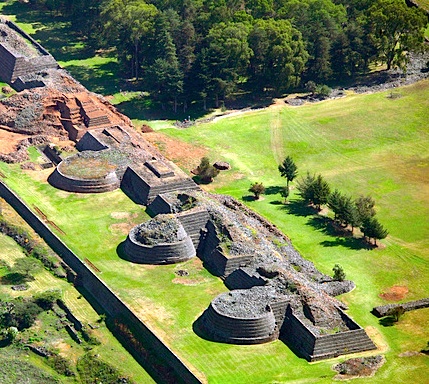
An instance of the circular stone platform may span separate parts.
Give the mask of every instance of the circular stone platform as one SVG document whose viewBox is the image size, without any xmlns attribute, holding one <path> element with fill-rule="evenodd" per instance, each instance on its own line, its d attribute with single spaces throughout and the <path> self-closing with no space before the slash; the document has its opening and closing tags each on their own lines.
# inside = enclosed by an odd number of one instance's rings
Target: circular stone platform
<svg viewBox="0 0 429 384">
<path fill-rule="evenodd" d="M 117 189 L 121 185 L 116 173 L 117 166 L 106 159 L 99 156 L 98 152 L 87 151 L 69 157 L 62 161 L 48 178 L 49 183 L 53 186 L 60 189 L 71 192 L 88 193 L 98 193 L 110 191 Z"/>
<path fill-rule="evenodd" d="M 154 219 L 136 226 L 130 231 L 124 244 L 124 252 L 127 260 L 138 263 L 147 264 L 170 264 L 185 261 L 195 256 L 196 252 L 191 239 L 184 229 L 179 220 L 172 216 L 168 215 L 157 215 Z"/>
<path fill-rule="evenodd" d="M 266 302 L 255 300 L 252 296 L 251 290 L 235 290 L 217 296 L 200 318 L 201 330 L 207 337 L 215 341 L 236 344 L 256 344 L 268 342 L 277 339 L 279 332 L 277 328 L 274 315 L 271 308 Z"/>
</svg>

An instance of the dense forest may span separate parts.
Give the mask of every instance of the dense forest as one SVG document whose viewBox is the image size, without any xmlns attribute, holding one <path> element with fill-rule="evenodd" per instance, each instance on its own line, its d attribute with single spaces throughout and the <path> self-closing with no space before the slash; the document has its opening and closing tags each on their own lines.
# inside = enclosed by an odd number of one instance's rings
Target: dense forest
<svg viewBox="0 0 429 384">
<path fill-rule="evenodd" d="M 320 84 L 344 79 L 367 72 L 372 64 L 385 64 L 388 69 L 396 67 L 405 68 L 408 52 L 423 49 L 424 31 L 428 22 L 427 14 L 415 7 L 408 7 L 404 0 L 143 0 L 29 0 L 33 5 L 42 6 L 56 14 L 71 19 L 75 30 L 82 34 L 93 47 L 102 48 L 115 47 L 115 53 L 127 76 L 141 81 L 154 98 L 162 103 L 185 104 L 195 100 L 208 100 L 216 102 L 239 89 L 256 94 L 267 90 L 277 95 L 310 82 Z"/>
</svg>

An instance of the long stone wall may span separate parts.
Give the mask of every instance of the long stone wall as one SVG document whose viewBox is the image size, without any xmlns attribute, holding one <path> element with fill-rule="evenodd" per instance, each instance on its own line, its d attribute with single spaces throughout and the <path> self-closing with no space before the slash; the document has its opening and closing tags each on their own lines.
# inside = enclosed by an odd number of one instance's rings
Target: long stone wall
<svg viewBox="0 0 429 384">
<path fill-rule="evenodd" d="M 375 316 L 379 317 L 383 317 L 388 315 L 389 311 L 396 308 L 401 307 L 406 311 L 410 311 L 423 308 L 428 308 L 429 306 L 429 298 L 403 303 L 397 304 L 389 304 L 382 306 L 380 306 L 373 308 L 372 312 Z"/>
<path fill-rule="evenodd" d="M 160 361 L 167 366 L 171 367 L 177 376 L 177 382 L 182 381 L 186 383 L 201 383 L 200 379 L 157 337 L 155 333 L 146 326 L 118 296 L 101 280 L 92 272 L 90 268 L 65 245 L 4 183 L 0 180 L 0 196 L 8 202 L 65 262 L 71 268 L 77 273 L 77 280 L 76 284 L 80 284 L 86 291 L 109 316 L 124 318 L 132 325 L 131 329 L 135 330 L 133 336 L 141 342 L 146 347 L 148 352 L 156 355 Z"/>
</svg>

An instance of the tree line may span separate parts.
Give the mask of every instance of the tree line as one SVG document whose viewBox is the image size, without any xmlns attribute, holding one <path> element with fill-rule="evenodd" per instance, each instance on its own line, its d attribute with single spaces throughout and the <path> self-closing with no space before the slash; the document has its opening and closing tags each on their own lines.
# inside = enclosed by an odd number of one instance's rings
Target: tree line
<svg viewBox="0 0 429 384">
<path fill-rule="evenodd" d="M 388 232 L 378 220 L 376 216 L 375 205 L 374 199 L 370 196 L 360 196 L 354 199 L 353 197 L 343 193 L 336 189 L 332 191 L 331 187 L 321 174 L 312 174 L 307 171 L 306 175 L 302 177 L 297 183 L 298 194 L 306 205 L 314 206 L 318 212 L 323 205 L 328 207 L 334 215 L 333 221 L 342 228 L 350 228 L 353 236 L 354 228 L 359 228 L 363 235 L 368 240 L 374 239 L 374 245 L 377 245 L 377 241 L 387 237 Z M 287 181 L 287 185 L 280 189 L 280 194 L 285 200 L 286 205 L 289 194 L 289 183 L 293 181 L 298 175 L 298 169 L 294 161 L 291 156 L 287 156 L 278 167 L 280 173 Z M 256 182 L 251 184 L 248 192 L 252 192 L 257 200 L 261 194 L 265 193 L 265 187 L 261 182 Z"/>
<path fill-rule="evenodd" d="M 269 90 L 277 94 L 301 86 L 309 81 L 322 83 L 367 72 L 372 63 L 385 63 L 387 68 L 404 67 L 408 59 L 407 52 L 423 48 L 424 30 L 428 21 L 427 15 L 415 7 L 408 7 L 403 0 L 167 0 L 29 0 L 30 4 L 46 7 L 56 14 L 70 18 L 74 29 L 86 37 L 89 43 L 98 48 L 114 47 L 116 55 L 128 77 L 142 80 L 146 89 L 150 91 L 153 98 L 164 104 L 171 104 L 175 110 L 179 102 L 184 106 L 196 100 L 218 104 L 224 98 L 238 89 L 257 94 Z"/>
</svg>

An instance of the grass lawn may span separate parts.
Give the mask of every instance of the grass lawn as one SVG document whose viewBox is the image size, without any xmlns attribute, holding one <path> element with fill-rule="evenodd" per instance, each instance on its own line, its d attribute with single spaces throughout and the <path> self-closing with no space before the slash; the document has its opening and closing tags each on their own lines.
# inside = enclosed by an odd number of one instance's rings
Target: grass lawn
<svg viewBox="0 0 429 384">
<path fill-rule="evenodd" d="M 26 257 L 22 250 L 13 239 L 0 233 L 0 295 L 0 299 L 7 299 L 13 297 L 30 297 L 50 289 L 60 290 L 62 299 L 80 321 L 88 327 L 88 324 L 97 325 L 96 329 L 92 330 L 93 334 L 102 344 L 95 346 L 90 346 L 91 351 L 113 366 L 136 383 L 153 383 L 153 380 L 116 339 L 103 323 L 98 323 L 99 315 L 74 287 L 65 280 L 54 277 L 51 273 L 44 269 L 34 275 L 34 280 L 27 282 L 28 289 L 24 291 L 14 291 L 8 283 L 1 278 L 9 273 L 6 266 L 12 267 L 17 258 Z M 47 374 L 58 379 L 64 384 L 81 382 L 57 374 L 47 365 L 44 359 L 32 353 L 26 353 L 24 357 L 20 351 L 15 351 L 13 346 L 0 349 L 0 359 L 9 363 L 0 366 L 0 383 L 14 383 L 20 380 L 30 383 L 40 383 Z M 76 363 L 77 359 L 85 353 L 88 346 L 75 343 L 70 337 L 63 327 L 57 327 L 58 319 L 52 312 L 39 314 L 39 319 L 34 326 L 20 333 L 22 337 L 41 343 L 47 348 L 59 351 L 72 365 Z M 10 207 L 2 203 L 1 208 L 4 214 L 21 227 L 25 225 Z"/>
<path fill-rule="evenodd" d="M 166 134 L 208 149 L 213 159 L 230 161 L 234 170 L 221 174 L 207 189 L 236 196 L 278 225 L 291 239 L 300 252 L 324 272 L 330 274 L 335 263 L 342 265 L 348 277 L 356 282 L 358 288 L 340 298 L 350 306 L 349 314 L 364 327 L 387 357 L 387 363 L 370 381 L 374 383 L 416 381 L 429 367 L 427 356 L 417 354 L 428 342 L 429 313 L 427 309 L 405 314 L 396 326 L 384 327 L 370 312 L 373 306 L 386 303 L 379 295 L 396 285 L 408 289 L 404 301 L 428 296 L 427 284 L 429 272 L 428 181 L 429 136 L 428 132 L 429 82 L 423 82 L 400 90 L 402 98 L 390 99 L 387 93 L 349 96 L 343 99 L 295 108 L 277 105 L 268 109 L 234 116 L 184 130 L 162 129 Z M 131 264 L 117 257 L 116 248 L 132 226 L 148 218 L 141 207 L 136 206 L 120 191 L 90 195 L 74 194 L 56 190 L 45 182 L 49 170 L 38 173 L 20 170 L 18 166 L 0 164 L 0 170 L 8 177 L 4 180 L 31 205 L 36 205 L 67 234 L 61 237 L 81 258 L 88 258 L 101 272 L 100 276 L 158 333 L 175 352 L 210 383 L 253 383 L 276 382 L 329 383 L 334 375 L 330 366 L 345 357 L 312 364 L 298 358 L 280 341 L 258 346 L 238 346 L 213 343 L 201 339 L 192 332 L 193 322 L 217 294 L 226 290 L 222 282 L 205 271 L 197 259 L 182 264 L 156 267 Z M 333 187 L 351 195 L 368 194 L 376 198 L 378 217 L 390 233 L 380 249 L 370 251 L 361 247 L 360 242 L 331 236 L 310 212 L 297 210 L 295 188 L 288 205 L 280 204 L 281 197 L 276 193 L 277 187 L 284 184 L 277 171 L 277 163 L 289 153 L 294 159 L 302 176 L 307 170 L 322 174 Z M 252 181 L 261 181 L 268 187 L 268 194 L 260 201 L 249 201 L 247 189 Z M 187 269 L 189 276 L 179 277 L 174 272 L 178 269 Z"/>
</svg>

